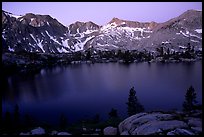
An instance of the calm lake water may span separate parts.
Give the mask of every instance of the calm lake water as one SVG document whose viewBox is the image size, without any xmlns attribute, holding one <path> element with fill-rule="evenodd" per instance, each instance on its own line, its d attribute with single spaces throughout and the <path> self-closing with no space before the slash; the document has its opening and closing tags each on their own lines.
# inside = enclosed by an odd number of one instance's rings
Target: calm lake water
<svg viewBox="0 0 204 137">
<path fill-rule="evenodd" d="M 181 110 L 187 88 L 191 85 L 194 87 L 197 94 L 197 101 L 202 104 L 202 61 L 187 63 L 171 63 L 167 64 L 157 63 L 135 63 L 127 65 L 117 63 L 87 64 L 80 64 L 63 67 L 56 67 L 49 69 L 44 69 L 38 74 L 30 76 L 14 76 L 6 78 L 6 84 L 3 89 L 2 106 L 3 113 L 7 111 L 13 112 L 15 103 L 19 105 L 19 110 L 21 114 L 28 114 L 32 116 L 37 120 L 48 122 L 52 124 L 57 124 L 61 113 L 64 113 L 68 120 L 68 122 L 74 122 L 83 118 L 90 118 L 99 113 L 101 120 L 106 120 L 111 109 L 114 108 L 118 110 L 118 115 L 122 118 L 127 117 L 127 106 L 126 104 L 130 88 L 134 85 L 136 92 L 136 94 L 140 102 L 144 107 L 146 111 L 157 110 L 170 110 L 174 109 Z"/>
</svg>

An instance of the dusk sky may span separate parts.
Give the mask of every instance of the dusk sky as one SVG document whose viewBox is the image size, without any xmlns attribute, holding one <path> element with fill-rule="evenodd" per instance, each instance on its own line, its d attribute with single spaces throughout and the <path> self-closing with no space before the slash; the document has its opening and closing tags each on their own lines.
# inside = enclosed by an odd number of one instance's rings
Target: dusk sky
<svg viewBox="0 0 204 137">
<path fill-rule="evenodd" d="M 88 21 L 92 21 L 99 25 L 104 25 L 110 21 L 114 17 L 126 20 L 145 22 L 155 21 L 156 22 L 164 22 L 170 19 L 178 16 L 189 9 L 202 10 L 202 2 L 2 2 L 2 9 L 9 12 L 19 15 L 23 15 L 27 13 L 31 13 L 45 15 L 49 15 L 56 19 L 63 24 L 67 26 L 77 21 L 87 22 Z"/>
</svg>

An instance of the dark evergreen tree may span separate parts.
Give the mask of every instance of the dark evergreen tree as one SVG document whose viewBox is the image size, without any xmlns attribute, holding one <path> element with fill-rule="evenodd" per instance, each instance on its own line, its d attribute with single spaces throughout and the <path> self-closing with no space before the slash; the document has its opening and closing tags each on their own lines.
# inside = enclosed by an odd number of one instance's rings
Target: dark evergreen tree
<svg viewBox="0 0 204 137">
<path fill-rule="evenodd" d="M 115 127 L 118 126 L 121 121 L 120 117 L 119 117 L 116 109 L 112 108 L 110 112 L 108 113 L 109 117 L 107 121 L 106 122 L 107 126 L 111 126 Z"/>
<path fill-rule="evenodd" d="M 136 95 L 136 90 L 135 92 L 134 88 L 133 86 L 130 90 L 129 94 L 128 101 L 126 104 L 128 105 L 128 115 L 130 116 L 140 112 L 143 112 L 144 110 L 144 108 L 139 102 Z"/>
<path fill-rule="evenodd" d="M 195 48 L 196 47 L 192 46 L 191 51 L 193 54 L 195 52 Z"/>
<path fill-rule="evenodd" d="M 170 55 L 170 49 L 168 47 L 167 51 L 167 55 Z"/>
<path fill-rule="evenodd" d="M 190 51 L 191 50 L 191 46 L 189 42 L 187 46 L 187 51 Z"/>
<path fill-rule="evenodd" d="M 124 63 L 129 63 L 130 59 L 130 53 L 128 49 L 127 51 L 125 51 L 123 58 L 123 60 L 126 62 Z"/>
<path fill-rule="evenodd" d="M 61 130 L 65 130 L 67 124 L 67 120 L 63 113 L 62 113 L 60 117 L 60 128 Z"/>
<path fill-rule="evenodd" d="M 117 53 L 117 56 L 120 60 L 122 57 L 122 51 L 119 49 Z"/>
<path fill-rule="evenodd" d="M 19 106 L 16 104 L 14 108 L 14 122 L 17 126 L 19 123 L 20 116 L 19 111 Z"/>
<path fill-rule="evenodd" d="M 31 117 L 29 114 L 25 114 L 24 118 L 25 122 L 25 126 L 28 128 L 32 127 L 33 125 Z"/>
<path fill-rule="evenodd" d="M 130 51 L 128 50 L 127 49 L 123 55 L 123 59 L 125 63 L 130 63 L 134 61 L 134 59 Z"/>
<path fill-rule="evenodd" d="M 91 53 L 89 49 L 86 54 L 86 60 L 90 60 L 91 56 Z"/>
<path fill-rule="evenodd" d="M 112 108 L 110 112 L 109 111 L 109 116 L 110 118 L 114 118 L 118 117 L 117 110 L 113 108 Z"/>
<path fill-rule="evenodd" d="M 193 110 L 196 106 L 197 101 L 196 100 L 196 93 L 193 87 L 191 86 L 190 85 L 189 90 L 188 88 L 185 96 L 185 100 L 183 104 L 183 110 L 185 111 L 189 111 Z"/>
<path fill-rule="evenodd" d="M 157 52 L 159 52 L 159 56 L 162 56 L 163 58 L 164 52 L 164 48 L 161 46 L 160 48 L 156 48 Z"/>
<path fill-rule="evenodd" d="M 165 55 L 164 54 L 164 48 L 162 47 L 161 46 L 160 51 L 161 56 Z"/>
<path fill-rule="evenodd" d="M 96 123 L 94 124 L 99 123 L 100 119 L 100 115 L 98 114 L 96 114 L 93 119 L 93 123 Z"/>
<path fill-rule="evenodd" d="M 151 61 L 152 57 L 151 52 L 149 52 L 148 55 L 148 59 L 146 60 Z"/>
<path fill-rule="evenodd" d="M 4 124 L 6 129 L 11 128 L 10 125 L 11 127 L 11 115 L 9 111 L 7 111 L 5 115 L 5 119 Z"/>
</svg>

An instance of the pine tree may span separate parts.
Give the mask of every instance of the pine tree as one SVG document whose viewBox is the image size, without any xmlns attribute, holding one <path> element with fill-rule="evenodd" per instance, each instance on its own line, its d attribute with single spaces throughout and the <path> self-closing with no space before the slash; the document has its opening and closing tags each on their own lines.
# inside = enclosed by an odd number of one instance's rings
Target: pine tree
<svg viewBox="0 0 204 137">
<path fill-rule="evenodd" d="M 65 129 L 67 124 L 67 120 L 63 113 L 62 113 L 60 117 L 60 129 L 64 130 Z"/>
<path fill-rule="evenodd" d="M 116 117 L 114 118 L 118 117 L 117 110 L 113 108 L 112 108 L 110 112 L 109 113 L 109 117 L 111 118 L 113 118 Z"/>
<path fill-rule="evenodd" d="M 120 117 L 118 116 L 117 109 L 112 108 L 110 112 L 108 113 L 109 117 L 109 119 L 105 122 L 107 122 L 107 126 L 111 126 L 115 127 L 115 126 L 119 125 L 119 124 L 121 121 Z"/>
<path fill-rule="evenodd" d="M 29 114 L 25 114 L 24 117 L 24 123 L 27 128 L 29 128 L 33 126 L 33 122 L 31 116 Z"/>
<path fill-rule="evenodd" d="M 9 111 L 7 111 L 5 115 L 4 127 L 5 127 L 7 131 L 10 127 L 11 128 L 12 123 L 11 119 L 11 115 Z"/>
<path fill-rule="evenodd" d="M 130 90 L 129 94 L 128 101 L 126 104 L 128 105 L 128 115 L 130 116 L 140 112 L 143 112 L 144 110 L 144 108 L 139 102 L 136 95 L 136 90 L 135 92 L 134 88 L 133 86 Z"/>
<path fill-rule="evenodd" d="M 94 124 L 99 123 L 100 119 L 100 115 L 98 114 L 96 114 L 93 119 L 93 123 L 96 123 Z"/>
<path fill-rule="evenodd" d="M 14 120 L 15 124 L 18 124 L 20 116 L 19 111 L 19 106 L 16 104 L 14 108 Z"/>
<path fill-rule="evenodd" d="M 90 60 L 91 56 L 91 53 L 89 49 L 86 54 L 86 60 Z"/>
<path fill-rule="evenodd" d="M 170 49 L 168 47 L 167 51 L 167 55 L 170 55 Z"/>
<path fill-rule="evenodd" d="M 185 96 L 185 100 L 183 104 L 183 110 L 185 111 L 189 111 L 193 110 L 196 105 L 197 101 L 196 100 L 196 93 L 193 87 L 191 86 L 190 85 L 189 90 L 188 88 Z"/>
</svg>

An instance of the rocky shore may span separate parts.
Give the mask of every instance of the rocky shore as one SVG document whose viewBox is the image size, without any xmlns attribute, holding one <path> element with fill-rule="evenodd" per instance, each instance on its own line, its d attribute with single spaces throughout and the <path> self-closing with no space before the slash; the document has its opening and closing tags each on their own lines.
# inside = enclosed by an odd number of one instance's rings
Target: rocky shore
<svg viewBox="0 0 204 137">
<path fill-rule="evenodd" d="M 85 133 L 80 135 L 201 135 L 202 133 L 202 110 L 194 110 L 188 113 L 186 112 L 177 111 L 169 112 L 155 111 L 138 113 L 127 118 L 121 122 L 119 124 L 117 127 L 108 126 L 102 129 L 96 129 L 91 133 L 85 134 Z M 29 131 L 24 132 L 20 132 L 19 135 L 75 135 L 70 131 L 60 131 L 52 130 L 48 131 L 44 129 L 41 127 L 36 127 L 36 128 Z M 88 130 L 86 127 L 83 127 L 83 131 Z"/>
<path fill-rule="evenodd" d="M 180 112 L 168 113 L 159 112 L 145 113 L 139 113 L 128 118 L 121 122 L 118 126 L 119 134 L 122 135 L 198 135 L 202 133 L 202 112 L 200 111 L 193 111 L 189 113 Z"/>
<path fill-rule="evenodd" d="M 84 52 L 79 52 L 67 54 L 51 54 L 39 53 L 15 52 L 4 52 L 2 55 L 2 62 L 3 70 L 4 74 L 8 74 L 9 75 L 17 73 L 38 73 L 41 69 L 49 67 L 58 66 L 64 66 L 74 64 L 86 64 L 103 63 L 116 62 L 125 64 L 134 63 L 144 62 L 151 63 L 155 62 L 168 63 L 190 62 L 194 62 L 200 60 L 202 60 L 202 54 L 201 52 L 191 53 L 182 53 L 168 54 L 161 56 L 154 56 L 149 53 L 144 52 L 132 51 L 119 52 L 119 51 L 103 51 L 97 52 L 91 51 L 88 51 Z"/>
</svg>

